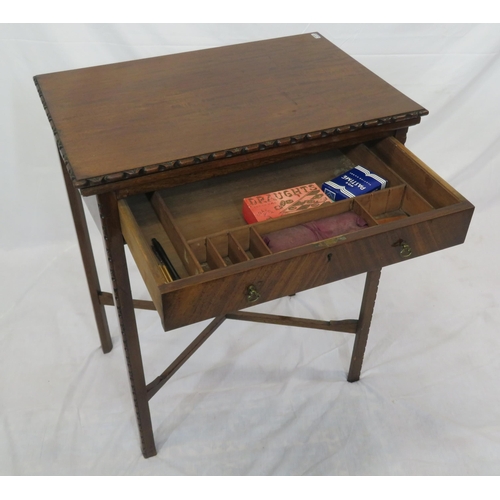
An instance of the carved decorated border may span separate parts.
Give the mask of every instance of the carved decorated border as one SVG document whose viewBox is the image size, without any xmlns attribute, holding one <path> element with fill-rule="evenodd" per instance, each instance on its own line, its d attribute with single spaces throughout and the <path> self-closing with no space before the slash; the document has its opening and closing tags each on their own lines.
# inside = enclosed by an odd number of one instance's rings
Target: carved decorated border
<svg viewBox="0 0 500 500">
<path fill-rule="evenodd" d="M 98 185 L 102 185 L 122 180 L 203 163 L 230 157 L 237 156 L 308 141 L 326 138 L 333 136 L 347 133 L 362 129 L 374 128 L 391 123 L 400 123 L 426 115 L 430 112 L 425 109 L 410 112 L 341 126 L 282 138 L 205 154 L 201 155 L 178 159 L 140 167 L 106 175 L 77 180 L 59 137 L 42 92 L 35 76 L 34 80 L 41 100 L 54 134 L 58 149 L 74 186 L 80 189 Z"/>
</svg>

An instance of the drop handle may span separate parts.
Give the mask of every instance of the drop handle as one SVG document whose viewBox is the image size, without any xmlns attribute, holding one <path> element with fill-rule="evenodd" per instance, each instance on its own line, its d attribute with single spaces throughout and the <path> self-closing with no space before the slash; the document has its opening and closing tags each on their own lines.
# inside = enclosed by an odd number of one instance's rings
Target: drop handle
<svg viewBox="0 0 500 500">
<path fill-rule="evenodd" d="M 403 258 L 407 258 L 411 256 L 412 254 L 412 249 L 410 245 L 405 241 L 401 239 L 400 239 L 391 246 L 396 247 L 400 247 L 400 256 Z"/>
<path fill-rule="evenodd" d="M 254 285 L 249 285 L 246 291 L 247 302 L 255 302 L 260 299 L 261 296 Z"/>
</svg>

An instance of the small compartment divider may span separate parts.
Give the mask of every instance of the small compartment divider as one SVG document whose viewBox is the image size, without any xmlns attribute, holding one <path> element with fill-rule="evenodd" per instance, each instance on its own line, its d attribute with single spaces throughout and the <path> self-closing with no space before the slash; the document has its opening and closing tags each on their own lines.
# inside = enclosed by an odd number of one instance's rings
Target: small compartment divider
<svg viewBox="0 0 500 500">
<path fill-rule="evenodd" d="M 226 263 L 210 238 L 206 238 L 206 261 L 210 268 L 210 269 L 214 269 L 226 267 Z"/>
<path fill-rule="evenodd" d="M 218 269 L 257 258 L 273 254 L 259 234 L 252 226 L 242 226 L 230 231 L 227 231 L 189 241 L 187 242 L 193 254 L 203 269 L 206 265 L 211 270 Z"/>
<path fill-rule="evenodd" d="M 403 184 L 399 186 L 391 187 L 365 195 L 356 199 L 356 203 L 361 206 L 376 219 L 380 215 L 394 212 L 400 209 L 406 188 Z"/>
<path fill-rule="evenodd" d="M 162 197 L 155 192 L 151 199 L 151 203 L 164 229 L 167 233 L 173 244 L 175 249 L 183 264 L 190 274 L 193 275 L 200 274 L 204 272 L 199 262 L 193 253 L 190 247 L 180 231 Z"/>
<path fill-rule="evenodd" d="M 403 218 L 433 210 L 433 207 L 426 201 L 413 189 L 407 185 L 400 185 L 371 193 L 357 198 L 355 203 L 378 224 L 386 223 Z"/>
<path fill-rule="evenodd" d="M 323 218 L 342 213 L 351 210 L 353 206 L 353 200 L 349 199 L 325 205 L 299 213 L 268 220 L 249 225 L 232 228 L 230 232 L 238 242 L 242 248 L 248 248 L 254 258 L 272 254 L 260 235 L 301 224 L 317 219 Z M 222 256 L 227 256 L 228 252 L 228 239 L 227 235 L 229 231 L 225 230 L 212 234 L 189 240 L 187 243 L 195 257 L 200 262 L 206 262 L 206 240 L 208 237 L 218 253 Z"/>
<path fill-rule="evenodd" d="M 319 207 L 303 211 L 303 212 L 267 220 L 253 224 L 252 227 L 261 235 L 271 232 L 306 223 L 311 221 L 336 215 L 352 210 L 353 204 L 353 199 L 348 199 L 340 201 L 334 202 L 330 204 L 326 204 Z"/>
<path fill-rule="evenodd" d="M 272 254 L 271 250 L 269 248 L 263 240 L 259 234 L 254 228 L 255 227 L 250 226 L 250 243 L 249 247 L 251 254 L 255 257 L 260 257 Z"/>
<path fill-rule="evenodd" d="M 243 262 L 250 260 L 244 249 L 242 247 L 232 234 L 229 232 L 227 236 L 228 238 L 228 256 L 232 263 L 236 263 Z"/>
<path fill-rule="evenodd" d="M 355 213 L 364 219 L 368 225 L 370 227 L 378 225 L 378 223 L 376 219 L 367 211 L 363 205 L 358 202 L 360 201 L 355 199 L 353 205 L 353 212 Z"/>
<path fill-rule="evenodd" d="M 423 195 L 434 208 L 439 208 L 457 203 L 465 199 L 455 190 L 449 185 L 434 172 L 410 151 L 400 142 L 393 137 L 388 137 L 379 141 L 371 147 L 373 154 L 376 154 L 390 168 L 393 164 L 407 184 Z"/>
<path fill-rule="evenodd" d="M 409 186 L 407 184 L 405 194 L 402 205 L 403 210 L 410 215 L 414 215 L 418 213 L 421 213 L 433 210 L 434 208 L 431 204 L 422 197 L 419 193 Z"/>
<path fill-rule="evenodd" d="M 412 215 L 432 210 L 435 208 L 426 198 L 412 187 L 381 158 L 377 154 L 382 147 L 377 144 L 374 148 L 377 152 L 364 144 L 360 144 L 345 151 L 346 156 L 352 161 L 372 171 L 378 175 L 388 180 L 388 187 L 392 188 L 405 185 L 406 189 L 401 207 L 408 215 Z M 384 145 L 394 143 L 404 148 L 398 141 L 394 141 L 390 142 L 382 141 Z M 425 186 L 426 179 L 424 176 L 422 184 Z M 428 194 L 432 196 L 433 192 Z M 401 164 L 402 158 L 399 159 Z"/>
</svg>

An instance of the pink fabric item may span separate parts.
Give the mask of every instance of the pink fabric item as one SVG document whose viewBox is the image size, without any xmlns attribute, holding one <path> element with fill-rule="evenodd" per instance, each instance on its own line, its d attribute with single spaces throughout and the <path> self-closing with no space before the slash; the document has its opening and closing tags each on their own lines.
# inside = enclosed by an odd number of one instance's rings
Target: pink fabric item
<svg viewBox="0 0 500 500">
<path fill-rule="evenodd" d="M 314 221 L 266 234 L 263 238 L 267 245 L 273 252 L 277 252 L 300 246 L 317 241 L 356 231 L 368 225 L 364 219 L 352 212 L 347 212 L 342 214 Z"/>
</svg>

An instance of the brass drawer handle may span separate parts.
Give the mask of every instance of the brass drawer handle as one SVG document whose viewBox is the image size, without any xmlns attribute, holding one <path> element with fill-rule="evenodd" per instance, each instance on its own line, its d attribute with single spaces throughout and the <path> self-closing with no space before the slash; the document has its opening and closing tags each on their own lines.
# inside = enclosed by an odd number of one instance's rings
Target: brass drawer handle
<svg viewBox="0 0 500 500">
<path fill-rule="evenodd" d="M 410 245 L 406 242 L 405 241 L 400 239 L 395 243 L 391 246 L 396 247 L 400 247 L 400 256 L 403 258 L 407 258 L 411 256 L 412 254 L 412 249 Z"/>
<path fill-rule="evenodd" d="M 250 285 L 247 289 L 246 293 L 247 301 L 250 302 L 255 302 L 260 299 L 261 296 L 254 285 Z"/>
</svg>

